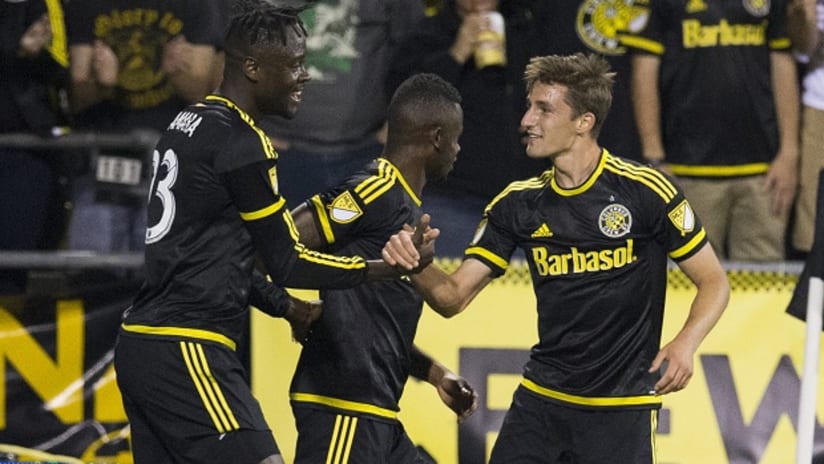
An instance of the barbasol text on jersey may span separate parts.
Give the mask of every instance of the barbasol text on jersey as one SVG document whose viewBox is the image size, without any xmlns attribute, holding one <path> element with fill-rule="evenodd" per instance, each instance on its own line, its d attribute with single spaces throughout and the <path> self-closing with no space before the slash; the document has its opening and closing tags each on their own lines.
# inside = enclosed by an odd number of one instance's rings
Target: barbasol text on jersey
<svg viewBox="0 0 824 464">
<path fill-rule="evenodd" d="M 731 24 L 722 19 L 718 25 L 703 25 L 696 19 L 683 20 L 683 44 L 685 48 L 690 48 L 724 46 L 760 46 L 766 43 L 766 35 L 767 21 L 758 24 Z"/>
<path fill-rule="evenodd" d="M 569 253 L 549 254 L 547 247 L 533 247 L 532 256 L 537 273 L 542 276 L 552 276 L 567 275 L 571 273 L 597 272 L 620 268 L 637 260 L 637 256 L 633 255 L 633 239 L 627 239 L 625 245 L 610 249 L 586 251 L 581 251 L 572 246 Z"/>
</svg>

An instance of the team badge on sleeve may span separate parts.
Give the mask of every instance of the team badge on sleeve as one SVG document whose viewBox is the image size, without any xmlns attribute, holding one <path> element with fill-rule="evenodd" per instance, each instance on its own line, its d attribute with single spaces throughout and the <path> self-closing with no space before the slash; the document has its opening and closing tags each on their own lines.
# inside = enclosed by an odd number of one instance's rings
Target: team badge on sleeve
<svg viewBox="0 0 824 464">
<path fill-rule="evenodd" d="M 617 203 L 613 203 L 604 208 L 599 215 L 599 227 L 602 233 L 608 237 L 613 238 L 617 238 L 625 235 L 630 232 L 632 221 L 632 217 L 630 211 L 623 205 Z"/>
<path fill-rule="evenodd" d="M 276 166 L 272 166 L 268 171 L 269 178 L 271 187 L 274 195 L 279 196 L 279 189 L 277 175 Z"/>
<path fill-rule="evenodd" d="M 681 203 L 668 213 L 668 216 L 673 225 L 680 231 L 682 236 L 683 236 L 692 231 L 695 226 L 695 215 L 686 199 L 681 202 Z"/>
<path fill-rule="evenodd" d="M 330 216 L 334 221 L 343 224 L 351 222 L 360 217 L 363 213 L 361 209 L 349 191 L 346 191 L 335 198 L 330 206 L 331 211 Z"/>
</svg>

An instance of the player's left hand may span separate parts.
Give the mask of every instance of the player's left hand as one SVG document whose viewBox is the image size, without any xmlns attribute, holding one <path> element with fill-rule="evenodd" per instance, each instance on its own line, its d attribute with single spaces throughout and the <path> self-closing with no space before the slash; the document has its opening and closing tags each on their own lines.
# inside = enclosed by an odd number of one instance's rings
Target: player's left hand
<svg viewBox="0 0 824 464">
<path fill-rule="evenodd" d="M 474 413 L 478 406 L 478 398 L 477 394 L 468 382 L 464 378 L 452 373 L 447 373 L 443 377 L 437 387 L 439 395 L 444 403 L 457 414 L 459 421 L 463 421 Z"/>
<path fill-rule="evenodd" d="M 291 296 L 291 304 L 284 317 L 289 323 L 291 327 L 293 340 L 302 344 L 306 342 L 311 334 L 311 326 L 313 322 L 320 318 L 322 311 L 322 300 L 315 300 L 305 301 Z"/>
</svg>

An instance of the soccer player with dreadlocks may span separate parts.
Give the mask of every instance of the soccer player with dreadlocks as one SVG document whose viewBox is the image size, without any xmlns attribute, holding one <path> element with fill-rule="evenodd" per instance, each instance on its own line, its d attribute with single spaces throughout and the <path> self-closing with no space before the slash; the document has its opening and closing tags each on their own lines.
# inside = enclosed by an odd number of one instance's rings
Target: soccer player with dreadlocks
<svg viewBox="0 0 824 464">
<path fill-rule="evenodd" d="M 125 315 L 114 356 L 118 382 L 131 429 L 135 463 L 283 463 L 279 449 L 249 386 L 243 366 L 235 351 L 250 304 L 276 317 L 285 317 L 296 327 L 304 327 L 320 312 L 318 307 L 293 299 L 279 287 L 271 285 L 253 268 L 259 259 L 275 285 L 311 288 L 346 288 L 371 279 L 398 277 L 398 271 L 379 260 L 368 262 L 359 256 L 335 256 L 308 250 L 299 240 L 297 230 L 277 186 L 276 154 L 269 140 L 254 122 L 264 115 L 294 116 L 308 75 L 304 65 L 306 33 L 296 10 L 244 0 L 231 20 L 225 43 L 226 60 L 223 81 L 216 93 L 181 111 L 165 130 L 154 151 L 146 236 L 145 281 Z"/>
</svg>

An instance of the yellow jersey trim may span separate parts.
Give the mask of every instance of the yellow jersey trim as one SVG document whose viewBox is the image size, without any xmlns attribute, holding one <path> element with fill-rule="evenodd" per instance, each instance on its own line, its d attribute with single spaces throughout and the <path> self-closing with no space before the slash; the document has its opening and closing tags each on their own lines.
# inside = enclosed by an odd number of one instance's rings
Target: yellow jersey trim
<svg viewBox="0 0 824 464">
<path fill-rule="evenodd" d="M 183 358 L 196 389 L 218 432 L 223 433 L 240 429 L 239 424 L 230 408 L 220 387 L 210 370 L 202 345 L 198 343 L 181 341 L 180 346 Z"/>
<path fill-rule="evenodd" d="M 630 47 L 639 49 L 656 55 L 663 55 L 665 51 L 664 45 L 658 42 L 645 38 L 633 36 L 622 36 L 618 39 L 622 44 Z"/>
<path fill-rule="evenodd" d="M 609 155 L 606 150 L 602 149 L 599 155 L 600 158 L 595 169 L 584 183 L 577 187 L 570 189 L 565 189 L 559 186 L 554 175 L 552 177 L 550 181 L 550 185 L 553 190 L 560 195 L 566 197 L 574 196 L 585 192 L 594 185 L 600 176 L 604 169 Z"/>
<path fill-rule="evenodd" d="M 653 395 L 618 397 L 585 397 L 564 393 L 541 386 L 528 379 L 524 378 L 521 383 L 523 387 L 542 396 L 562 401 L 568 403 L 586 406 L 632 406 L 661 405 L 663 400 Z"/>
<path fill-rule="evenodd" d="M 252 221 L 264 218 L 276 213 L 284 207 L 286 203 L 285 198 L 280 197 L 280 199 L 274 203 L 268 206 L 258 210 L 249 212 L 240 212 L 241 218 L 246 221 Z"/>
<path fill-rule="evenodd" d="M 123 323 L 120 327 L 125 331 L 134 333 L 170 337 L 181 337 L 209 341 L 219 343 L 229 348 L 235 352 L 237 343 L 225 335 L 214 332 L 208 330 L 177 327 L 169 327 L 127 324 Z"/>
<path fill-rule="evenodd" d="M 314 195 L 310 200 L 312 207 L 315 208 L 322 232 L 328 244 L 332 244 L 335 242 L 335 238 L 326 208 L 319 195 Z"/>
<path fill-rule="evenodd" d="M 769 170 L 769 163 L 750 163 L 752 164 L 734 165 L 721 165 L 717 166 L 670 164 L 667 165 L 674 175 L 678 175 L 694 177 L 729 177 L 764 174 Z"/>
<path fill-rule="evenodd" d="M 63 8 L 60 0 L 46 0 L 49 21 L 52 37 L 50 42 L 47 47 L 50 54 L 55 61 L 64 68 L 69 67 L 69 60 Z"/>
<path fill-rule="evenodd" d="M 706 236 L 706 231 L 702 228 L 693 238 L 684 245 L 678 249 L 674 250 L 669 253 L 670 258 L 675 259 L 679 258 L 685 255 L 691 251 Z"/>
<path fill-rule="evenodd" d="M 269 159 L 277 159 L 277 154 L 269 138 L 255 123 L 252 117 L 229 99 L 225 97 L 216 95 L 207 95 L 204 100 L 211 101 L 218 101 L 223 103 L 228 107 L 238 113 L 242 120 L 248 124 L 252 130 L 254 130 L 261 142 L 265 155 Z"/>
<path fill-rule="evenodd" d="M 505 271 L 508 267 L 508 261 L 497 255 L 481 247 L 471 247 L 466 249 L 465 254 L 468 255 L 472 255 L 472 254 L 480 256 L 490 261 Z"/>
<path fill-rule="evenodd" d="M 305 393 L 290 393 L 290 399 L 294 401 L 319 404 L 343 410 L 361 413 L 365 413 L 381 417 L 398 420 L 398 412 L 366 403 L 351 401 L 320 395 Z"/>
</svg>

